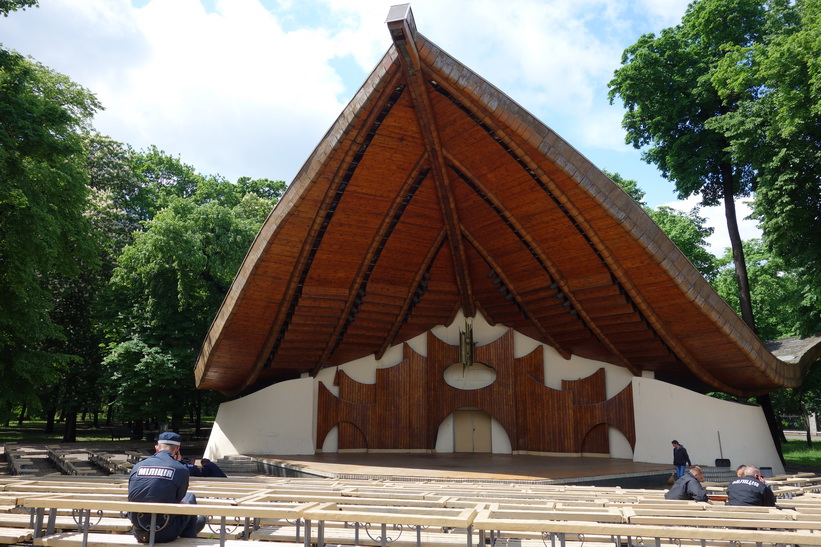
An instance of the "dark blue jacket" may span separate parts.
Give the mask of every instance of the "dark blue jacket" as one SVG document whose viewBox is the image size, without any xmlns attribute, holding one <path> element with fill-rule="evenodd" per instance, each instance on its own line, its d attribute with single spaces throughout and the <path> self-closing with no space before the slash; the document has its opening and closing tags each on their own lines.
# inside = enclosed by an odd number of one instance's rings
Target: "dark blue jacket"
<svg viewBox="0 0 821 547">
<path fill-rule="evenodd" d="M 668 492 L 665 493 L 665 499 L 672 500 L 684 500 L 707 501 L 708 498 L 706 490 L 692 473 L 687 472 L 675 482 Z"/>
<path fill-rule="evenodd" d="M 765 506 L 776 507 L 776 499 L 774 494 L 770 487 L 752 476 L 744 476 L 733 481 L 728 485 L 727 492 L 728 498 L 726 504 L 737 506 Z"/>
<path fill-rule="evenodd" d="M 226 477 L 226 474 L 222 471 L 220 467 L 211 461 L 209 461 L 202 464 L 201 476 L 206 477 Z"/>
<path fill-rule="evenodd" d="M 152 456 L 141 461 L 133 467 L 129 476 L 128 501 L 159 503 L 179 503 L 187 493 L 189 482 L 189 471 L 183 464 L 175 460 L 168 451 L 162 450 Z M 157 524 L 162 528 L 157 531 L 155 541 L 161 543 L 175 540 L 190 522 L 192 517 L 185 515 L 157 515 Z M 140 543 L 148 541 L 148 534 L 146 530 L 150 524 L 150 514 L 130 513 L 129 516 L 134 526 L 134 533 Z"/>
</svg>

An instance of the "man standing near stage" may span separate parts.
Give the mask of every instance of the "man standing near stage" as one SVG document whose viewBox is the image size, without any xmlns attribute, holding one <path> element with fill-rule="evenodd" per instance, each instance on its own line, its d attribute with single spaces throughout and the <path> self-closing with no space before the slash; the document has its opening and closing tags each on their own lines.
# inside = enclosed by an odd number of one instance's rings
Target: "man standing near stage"
<svg viewBox="0 0 821 547">
<path fill-rule="evenodd" d="M 677 440 L 672 440 L 673 452 L 673 465 L 675 466 L 676 474 L 676 478 L 678 479 L 686 475 L 687 468 L 691 463 L 686 448 L 680 444 Z"/>
</svg>

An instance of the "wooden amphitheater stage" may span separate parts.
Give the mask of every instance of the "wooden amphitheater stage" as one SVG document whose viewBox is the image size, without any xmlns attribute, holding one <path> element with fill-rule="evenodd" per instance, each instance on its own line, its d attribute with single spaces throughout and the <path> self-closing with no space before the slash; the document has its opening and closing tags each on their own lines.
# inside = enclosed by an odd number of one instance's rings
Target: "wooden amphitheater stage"
<svg viewBox="0 0 821 547">
<path fill-rule="evenodd" d="M 618 485 L 643 484 L 651 486 L 667 487 L 666 481 L 673 469 L 672 465 L 634 462 L 628 459 L 597 457 L 572 457 L 527 455 L 450 453 L 331 453 L 325 454 L 290 456 L 255 455 L 250 456 L 262 463 L 270 474 L 276 474 L 281 470 L 328 478 L 398 480 L 420 480 L 490 482 L 517 482 Z"/>
</svg>

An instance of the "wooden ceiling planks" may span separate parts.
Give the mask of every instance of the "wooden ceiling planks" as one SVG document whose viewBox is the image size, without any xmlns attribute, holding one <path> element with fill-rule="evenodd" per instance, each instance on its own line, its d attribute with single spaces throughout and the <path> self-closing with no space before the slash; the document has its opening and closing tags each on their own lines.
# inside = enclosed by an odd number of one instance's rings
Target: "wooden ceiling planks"
<svg viewBox="0 0 821 547">
<path fill-rule="evenodd" d="M 458 311 L 482 313 L 491 324 L 503 324 L 554 347 L 565 358 L 576 355 L 623 365 L 636 374 L 648 369 L 685 383 L 696 381 L 739 395 L 752 395 L 799 383 L 804 370 L 776 359 L 710 287 L 638 205 L 575 150 L 517 104 L 416 32 L 412 19 L 389 21 L 393 45 L 306 163 L 258 235 L 204 343 L 195 369 L 198 386 L 236 394 L 371 354 L 381 357 L 388 348 L 452 320 Z"/>
</svg>

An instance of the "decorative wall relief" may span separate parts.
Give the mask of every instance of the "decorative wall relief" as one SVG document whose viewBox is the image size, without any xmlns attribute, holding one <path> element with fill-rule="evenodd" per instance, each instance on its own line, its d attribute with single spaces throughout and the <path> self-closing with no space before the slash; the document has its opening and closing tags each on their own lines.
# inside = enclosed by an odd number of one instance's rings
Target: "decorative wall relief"
<svg viewBox="0 0 821 547">
<path fill-rule="evenodd" d="M 495 341 L 475 348 L 474 361 L 496 370 L 496 380 L 481 389 L 460 390 L 444 381 L 444 372 L 459 360 L 458 347 L 447 344 L 428 332 L 428 357 L 423 357 L 404 344 L 403 359 L 397 366 L 376 370 L 376 384 L 360 384 L 341 371 L 337 372 L 335 383 L 339 388 L 339 397 L 332 394 L 323 384 L 319 383 L 317 446 L 321 446 L 327 434 L 335 426 L 339 426 L 338 449 L 419 449 L 434 450 L 440 423 L 458 408 L 474 407 L 489 413 L 503 426 L 509 437 L 513 451 L 609 454 L 608 426 L 614 427 L 623 433 L 633 449 L 636 441 L 631 384 L 611 399 L 606 400 L 605 373 L 603 368 L 586 378 L 562 381 L 562 389 L 558 390 L 544 385 L 542 346 L 522 358 L 514 358 L 513 330 Z"/>
</svg>

